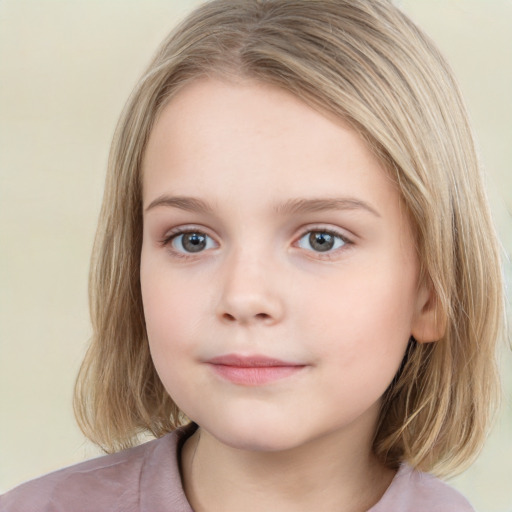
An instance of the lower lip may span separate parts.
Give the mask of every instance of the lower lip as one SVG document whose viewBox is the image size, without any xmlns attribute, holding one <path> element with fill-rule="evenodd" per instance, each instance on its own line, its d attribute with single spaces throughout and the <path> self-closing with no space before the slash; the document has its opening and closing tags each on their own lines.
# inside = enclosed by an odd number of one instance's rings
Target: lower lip
<svg viewBox="0 0 512 512">
<path fill-rule="evenodd" d="M 211 364 L 213 371 L 224 379 L 236 384 L 246 386 L 259 386 L 281 380 L 294 375 L 303 370 L 304 366 L 273 366 L 251 367 L 232 366 L 217 364 Z"/>
</svg>

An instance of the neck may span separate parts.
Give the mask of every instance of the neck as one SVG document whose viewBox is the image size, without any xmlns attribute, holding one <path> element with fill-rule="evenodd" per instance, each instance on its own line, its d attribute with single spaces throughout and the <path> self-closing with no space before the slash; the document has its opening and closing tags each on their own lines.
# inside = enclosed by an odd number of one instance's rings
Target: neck
<svg viewBox="0 0 512 512">
<path fill-rule="evenodd" d="M 247 512 L 266 510 L 293 512 L 310 510 L 360 512 L 366 512 L 380 499 L 392 480 L 394 472 L 380 464 L 372 453 L 370 440 L 357 439 L 364 436 L 356 432 L 328 434 L 295 448 L 278 452 L 248 451 L 225 445 L 203 429 L 199 429 L 184 445 L 182 453 L 182 467 L 185 492 L 195 512 L 222 510 L 226 512 L 243 510 Z"/>
</svg>

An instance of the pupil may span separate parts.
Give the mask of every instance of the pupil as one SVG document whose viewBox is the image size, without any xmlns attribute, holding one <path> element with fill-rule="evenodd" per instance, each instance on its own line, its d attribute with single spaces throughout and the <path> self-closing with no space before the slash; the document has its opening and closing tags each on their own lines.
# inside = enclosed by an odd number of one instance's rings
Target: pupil
<svg viewBox="0 0 512 512">
<path fill-rule="evenodd" d="M 328 233 L 318 232 L 314 232 L 310 234 L 309 240 L 311 247 L 321 252 L 329 251 L 334 245 L 334 237 Z"/>
<path fill-rule="evenodd" d="M 185 250 L 189 252 L 198 252 L 204 249 L 206 245 L 206 238 L 204 235 L 197 233 L 190 233 L 184 235 L 182 240 L 182 244 Z"/>
</svg>

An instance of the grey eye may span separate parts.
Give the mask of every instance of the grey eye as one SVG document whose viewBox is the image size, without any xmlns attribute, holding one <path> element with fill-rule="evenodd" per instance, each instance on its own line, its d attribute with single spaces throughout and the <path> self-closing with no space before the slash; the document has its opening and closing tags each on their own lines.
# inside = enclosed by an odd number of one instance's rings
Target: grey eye
<svg viewBox="0 0 512 512">
<path fill-rule="evenodd" d="M 172 243 L 173 248 L 180 252 L 195 253 L 211 248 L 214 246 L 213 240 L 206 234 L 198 232 L 188 232 L 180 234 L 173 238 Z"/>
<path fill-rule="evenodd" d="M 318 231 L 311 231 L 305 234 L 298 242 L 299 247 L 317 252 L 325 252 L 342 247 L 346 243 L 340 235 L 326 231 L 316 230 Z"/>
</svg>

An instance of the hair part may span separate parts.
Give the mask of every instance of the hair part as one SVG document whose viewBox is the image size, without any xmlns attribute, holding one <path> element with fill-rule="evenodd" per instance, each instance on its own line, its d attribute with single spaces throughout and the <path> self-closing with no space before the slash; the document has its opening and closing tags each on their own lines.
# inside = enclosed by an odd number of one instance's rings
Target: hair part
<svg viewBox="0 0 512 512">
<path fill-rule="evenodd" d="M 90 304 L 93 332 L 90 346 L 80 371 L 75 392 L 75 413 L 83 432 L 108 452 L 133 445 L 142 431 L 159 437 L 187 421 L 166 392 L 151 361 L 144 319 L 139 273 L 142 238 L 142 170 L 144 151 L 154 123 L 169 100 L 190 81 L 213 76 L 229 80 L 250 79 L 283 88 L 322 112 L 337 116 L 357 131 L 382 162 L 397 185 L 416 234 L 422 282 L 431 286 L 439 319 L 446 327 L 444 337 L 433 343 L 410 342 L 401 370 L 385 394 L 374 442 L 374 452 L 390 468 L 405 460 L 418 469 L 448 476 L 465 468 L 479 452 L 498 402 L 499 390 L 495 353 L 503 317 L 502 281 L 496 237 L 490 218 L 474 144 L 462 99 L 449 67 L 431 41 L 402 12 L 386 0 L 213 0 L 194 11 L 164 42 L 130 98 L 121 117 L 112 143 L 104 198 L 93 253 L 90 277 Z"/>
</svg>

